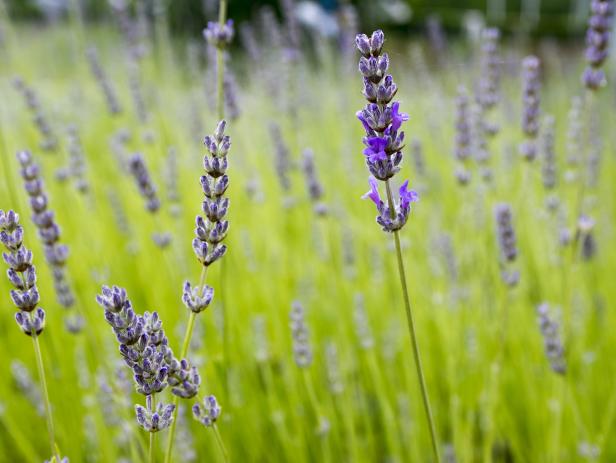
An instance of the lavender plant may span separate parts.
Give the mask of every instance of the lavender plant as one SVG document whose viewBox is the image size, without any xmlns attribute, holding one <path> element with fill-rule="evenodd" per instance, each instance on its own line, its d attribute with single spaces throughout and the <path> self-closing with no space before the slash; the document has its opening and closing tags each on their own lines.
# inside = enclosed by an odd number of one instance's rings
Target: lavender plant
<svg viewBox="0 0 616 463">
<path fill-rule="evenodd" d="M 169 427 L 174 420 L 177 400 L 172 404 L 156 403 L 156 396 L 170 386 L 172 394 L 176 397 L 191 398 L 196 395 L 201 381 L 197 369 L 191 366 L 185 358 L 179 361 L 174 355 L 157 312 L 145 312 L 142 316 L 135 313 L 124 288 L 103 286 L 101 294 L 96 296 L 97 302 L 105 309 L 105 318 L 113 330 L 119 345 L 119 350 L 125 363 L 133 371 L 136 391 L 145 396 L 146 406 L 135 404 L 136 420 L 140 427 L 150 433 L 149 461 L 153 461 L 154 443 L 155 433 Z"/>
<path fill-rule="evenodd" d="M 79 193 L 85 194 L 89 191 L 90 185 L 86 175 L 87 168 L 86 170 L 85 156 L 77 127 L 72 123 L 67 129 L 68 146 L 69 160 L 68 165 L 65 169 L 69 178 L 73 178 L 75 187 Z"/>
<path fill-rule="evenodd" d="M 437 462 L 440 461 L 440 452 L 423 372 L 408 291 L 399 235 L 399 230 L 406 224 L 411 208 L 411 203 L 418 201 L 418 195 L 413 191 L 408 189 L 408 180 L 403 183 L 399 189 L 399 201 L 395 203 L 390 184 L 390 180 L 400 169 L 404 144 L 404 132 L 400 131 L 402 123 L 408 119 L 408 115 L 399 111 L 399 102 L 392 101 L 397 92 L 397 87 L 391 75 L 387 73 L 389 66 L 389 57 L 382 50 L 385 38 L 382 30 L 377 30 L 369 37 L 364 34 L 356 35 L 356 45 L 362 56 L 359 62 L 359 70 L 363 77 L 364 86 L 363 93 L 369 104 L 356 114 L 367 134 L 363 141 L 366 147 L 364 151 L 367 167 L 371 174 L 369 181 L 371 189 L 364 197 L 370 199 L 375 203 L 378 212 L 377 221 L 383 230 L 393 234 L 410 338 L 421 388 L 423 404 L 429 425 L 433 452 Z M 384 182 L 387 194 L 386 204 L 381 198 L 378 187 L 378 181 Z"/>
<path fill-rule="evenodd" d="M 56 150 L 58 146 L 58 141 L 41 106 L 40 101 L 36 92 L 24 82 L 21 78 L 14 79 L 14 86 L 22 95 L 28 108 L 32 115 L 35 124 L 41 137 L 40 147 L 42 151 L 51 152 Z"/>
<path fill-rule="evenodd" d="M 457 167 L 455 173 L 455 177 L 460 185 L 464 185 L 468 184 L 471 178 L 471 174 L 468 165 L 469 160 L 472 154 L 472 146 L 471 129 L 468 94 L 465 87 L 461 86 L 458 89 L 458 94 L 456 100 L 456 114 L 455 125 L 456 131 L 454 151 L 454 157 L 457 162 Z"/>
<path fill-rule="evenodd" d="M 313 204 L 313 210 L 317 215 L 322 216 L 327 214 L 327 207 L 322 200 L 324 193 L 322 184 L 318 177 L 314 160 L 314 152 L 309 148 L 304 150 L 303 157 L 303 163 L 302 165 L 310 199 Z"/>
<path fill-rule="evenodd" d="M 588 27 L 586 37 L 586 44 L 587 46 L 585 55 L 588 65 L 585 69 L 582 75 L 582 83 L 588 90 L 595 91 L 607 84 L 604 71 L 602 68 L 603 64 L 608 56 L 609 48 L 610 36 L 614 11 L 614 5 L 612 0 L 592 0 L 590 4 L 591 10 L 591 15 L 588 21 Z"/>
<path fill-rule="evenodd" d="M 53 275 L 54 287 L 58 303 L 67 310 L 66 325 L 68 330 L 74 333 L 80 332 L 84 320 L 77 314 L 74 314 L 72 309 L 75 303 L 75 297 L 68 279 L 66 264 L 69 252 L 68 247 L 60 242 L 60 228 L 55 221 L 53 212 L 48 208 L 49 200 L 44 188 L 39 166 L 34 160 L 32 154 L 28 151 L 21 151 L 17 153 L 17 158 L 21 166 L 21 176 L 24 182 L 24 187 L 30 199 L 30 205 L 32 212 L 32 220 L 38 229 L 38 234 L 44 249 L 45 259 Z"/>
<path fill-rule="evenodd" d="M 87 50 L 87 56 L 91 71 L 103 94 L 109 111 L 112 115 L 116 115 L 122 113 L 122 108 L 119 102 L 115 91 L 100 61 L 96 47 L 92 47 Z"/>
<path fill-rule="evenodd" d="M 532 161 L 537 157 L 537 150 L 536 139 L 539 133 L 540 113 L 540 97 L 539 93 L 540 89 L 539 71 L 540 63 L 538 58 L 534 56 L 528 56 L 522 61 L 523 73 L 523 98 L 522 130 L 527 139 L 520 145 L 520 153 L 525 160 Z"/>
<path fill-rule="evenodd" d="M 3 259 L 8 266 L 7 277 L 14 289 L 10 291 L 10 296 L 18 311 L 15 315 L 15 320 L 24 333 L 32 338 L 45 412 L 48 436 L 51 451 L 57 461 L 60 461 L 59 452 L 55 440 L 55 432 L 42 355 L 38 338 L 45 326 L 45 310 L 38 306 L 40 297 L 36 282 L 37 278 L 33 260 L 33 253 L 23 245 L 24 230 L 19 221 L 19 215 L 12 210 L 6 211 L 0 210 L 0 241 L 7 250 L 3 254 Z"/>
<path fill-rule="evenodd" d="M 481 33 L 481 60 L 480 64 L 481 74 L 475 93 L 475 100 L 477 105 L 474 116 L 475 157 L 481 168 L 481 175 L 484 181 L 489 181 L 493 175 L 489 164 L 491 155 L 488 143 L 488 139 L 494 136 L 499 130 L 499 126 L 489 120 L 490 114 L 500 101 L 501 61 L 499 54 L 500 31 L 496 28 L 488 28 Z"/>
<path fill-rule="evenodd" d="M 501 276 L 503 281 L 507 286 L 512 287 L 518 284 L 520 276 L 518 271 L 513 269 L 512 266 L 514 264 L 518 254 L 516 240 L 516 236 L 512 221 L 512 213 L 510 205 L 505 203 L 495 205 L 494 212 L 496 227 L 496 231 L 500 256 L 499 264 L 501 269 Z"/>
<path fill-rule="evenodd" d="M 564 348 L 559 335 L 559 328 L 558 324 L 550 315 L 550 308 L 547 303 L 543 303 L 537 306 L 537 311 L 539 327 L 544 340 L 545 352 L 547 358 L 553 371 L 558 374 L 563 375 L 566 373 L 566 363 L 564 355 Z"/>
<path fill-rule="evenodd" d="M 195 237 L 192 243 L 193 250 L 202 267 L 200 278 L 197 286 L 193 287 L 189 281 L 185 281 L 182 299 L 185 306 L 190 310 L 190 314 L 184 337 L 180 358 L 186 357 L 197 314 L 203 312 L 210 304 L 214 295 L 214 289 L 205 284 L 207 271 L 210 265 L 222 258 L 226 252 L 227 247 L 222 242 L 226 236 L 229 225 L 225 219 L 229 205 L 229 198 L 225 197 L 225 193 L 229 185 L 229 179 L 226 173 L 228 165 L 227 157 L 231 144 L 230 136 L 224 134 L 227 121 L 221 120 L 213 135 L 205 136 L 204 143 L 208 152 L 203 159 L 203 163 L 206 174 L 201 177 L 201 184 L 205 198 L 202 204 L 202 209 L 205 217 L 198 215 L 196 219 Z M 170 462 L 174 439 L 175 425 L 172 424 L 166 448 L 165 461 Z M 194 417 L 202 422 L 201 417 L 208 416 L 206 408 L 201 411 L 200 407 Z M 217 429 L 213 426 L 222 451 L 226 453 L 219 437 Z M 173 404 L 177 406 L 178 398 L 176 397 Z"/>
</svg>

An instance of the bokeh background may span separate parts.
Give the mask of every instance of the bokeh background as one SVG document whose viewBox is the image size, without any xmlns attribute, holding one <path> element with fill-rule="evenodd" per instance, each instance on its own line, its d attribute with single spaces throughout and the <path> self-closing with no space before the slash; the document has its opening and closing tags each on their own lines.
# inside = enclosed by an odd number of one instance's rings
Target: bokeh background
<svg viewBox="0 0 616 463">
<path fill-rule="evenodd" d="M 524 33 L 540 36 L 552 35 L 564 38 L 583 33 L 589 4 L 586 0 L 360 0 L 350 2 L 358 8 L 361 25 L 368 29 L 378 26 L 401 32 L 411 32 L 419 33 L 429 27 L 431 21 L 438 20 L 449 33 L 461 33 L 469 22 L 477 21 L 483 14 L 489 23 L 508 33 Z M 110 14 L 107 2 L 100 0 L 6 0 L 12 17 L 43 21 L 57 19 L 66 14 L 72 1 L 79 4 L 85 19 L 95 21 L 107 18 Z M 148 0 L 142 4 L 149 15 L 155 16 L 160 9 L 167 7 L 170 24 L 176 33 L 187 35 L 200 32 L 205 21 L 215 16 L 217 5 L 216 0 Z M 279 9 L 279 1 L 232 0 L 229 6 L 229 15 L 239 21 L 251 19 L 265 4 Z M 313 23 L 319 15 L 328 14 L 334 15 L 342 2 L 338 0 L 322 0 L 317 2 L 306 1 L 298 2 L 303 20 Z M 332 26 L 326 21 L 320 24 L 326 28 Z"/>
</svg>

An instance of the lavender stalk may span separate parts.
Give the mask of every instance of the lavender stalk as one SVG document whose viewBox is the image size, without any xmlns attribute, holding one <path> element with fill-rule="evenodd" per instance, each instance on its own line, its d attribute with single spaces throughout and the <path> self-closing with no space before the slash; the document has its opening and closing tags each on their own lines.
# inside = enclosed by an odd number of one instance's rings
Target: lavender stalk
<svg viewBox="0 0 616 463">
<path fill-rule="evenodd" d="M 411 306 L 408 291 L 399 235 L 399 231 L 405 224 L 411 211 L 411 203 L 419 200 L 417 193 L 408 190 L 408 180 L 398 189 L 399 197 L 398 202 L 394 201 L 390 180 L 400 169 L 404 144 L 404 132 L 399 130 L 403 122 L 408 120 L 408 115 L 399 112 L 399 102 L 391 102 L 398 90 L 392 76 L 388 74 L 389 58 L 386 53 L 381 54 L 384 41 L 384 33 L 377 29 L 369 39 L 364 33 L 356 36 L 356 45 L 362 55 L 359 62 L 359 70 L 363 76 L 364 86 L 363 94 L 369 102 L 357 115 L 367 133 L 363 141 L 366 146 L 364 153 L 367 167 L 371 174 L 370 180 L 371 190 L 363 197 L 371 199 L 375 203 L 378 212 L 377 221 L 384 231 L 392 233 L 394 238 L 400 279 L 410 339 L 422 395 L 422 399 L 429 426 L 433 453 L 436 461 L 441 462 L 435 426 L 424 376 Z M 378 181 L 384 182 L 387 194 L 386 204 L 381 198 L 378 189 Z"/>
<path fill-rule="evenodd" d="M 587 46 L 585 55 L 588 65 L 584 71 L 582 77 L 582 82 L 588 90 L 595 91 L 601 87 L 605 86 L 607 83 L 602 67 L 609 54 L 610 37 L 610 33 L 614 11 L 614 6 L 612 0 L 591 0 L 591 15 L 588 22 L 588 27 L 586 37 Z"/>
<path fill-rule="evenodd" d="M 19 215 L 12 210 L 5 212 L 0 209 L 0 241 L 8 251 L 3 253 L 3 258 L 8 266 L 7 277 L 15 289 L 10 291 L 10 296 L 18 310 L 15 320 L 25 334 L 32 338 L 45 412 L 49 442 L 52 454 L 57 461 L 61 461 L 55 441 L 55 432 L 42 355 L 38 339 L 44 328 L 45 322 L 45 312 L 41 307 L 37 307 L 39 302 L 39 294 L 36 284 L 36 271 L 32 262 L 34 254 L 23 245 L 23 228 L 19 222 Z"/>
<path fill-rule="evenodd" d="M 215 132 L 212 136 L 205 136 L 204 143 L 208 152 L 204 157 L 203 163 L 206 174 L 201 177 L 201 183 L 203 191 L 205 197 L 202 206 L 205 218 L 199 215 L 196 219 L 195 237 L 192 244 L 197 260 L 203 265 L 198 285 L 193 288 L 189 281 L 185 282 L 182 299 L 185 305 L 191 311 L 184 337 L 180 358 L 184 358 L 187 353 L 197 314 L 205 310 L 210 304 L 214 295 L 214 289 L 205 284 L 208 267 L 223 257 L 227 248 L 222 242 L 226 236 L 229 224 L 225 219 L 229 205 L 229 198 L 224 196 L 229 184 L 229 179 L 226 173 L 228 165 L 227 157 L 231 144 L 230 137 L 224 133 L 226 123 L 223 119 L 218 125 Z M 170 462 L 172 453 L 175 429 L 175 424 L 171 424 L 165 455 L 165 462 Z M 196 419 L 208 426 L 201 418 L 201 414 L 195 414 Z M 177 410 L 178 397 L 174 401 Z M 221 450 L 226 453 L 223 446 Z"/>
</svg>

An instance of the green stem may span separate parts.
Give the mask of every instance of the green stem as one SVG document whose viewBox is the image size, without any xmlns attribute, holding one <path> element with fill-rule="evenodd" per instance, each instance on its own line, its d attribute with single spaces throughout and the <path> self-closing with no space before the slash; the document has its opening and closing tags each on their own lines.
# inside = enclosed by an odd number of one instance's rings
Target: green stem
<svg viewBox="0 0 616 463">
<path fill-rule="evenodd" d="M 219 432 L 218 428 L 215 423 L 214 425 L 213 423 L 213 428 L 217 443 L 222 454 L 225 462 L 229 462 L 229 458 L 228 453 Z"/>
<path fill-rule="evenodd" d="M 154 459 L 155 437 L 156 432 L 150 432 L 149 441 L 148 463 L 154 463 Z M 155 394 L 151 394 L 146 397 L 146 400 L 148 411 L 152 412 L 155 408 Z"/>
<path fill-rule="evenodd" d="M 174 407 L 173 417 L 169 432 L 166 449 L 164 463 L 170 463 L 171 459 L 172 451 L 177 420 L 179 397 L 174 395 L 173 402 Z M 182 345 L 181 353 L 179 358 L 181 359 L 185 358 L 188 351 L 197 313 L 191 311 L 187 325 Z M 200 277 L 198 287 L 197 287 L 202 296 L 207 272 L 207 267 L 203 266 Z"/>
<path fill-rule="evenodd" d="M 430 430 L 432 448 L 436 462 L 440 463 L 440 457 L 435 426 L 431 408 L 420 356 L 419 348 L 417 340 L 414 321 L 409 297 L 401 248 L 399 234 L 397 230 L 393 232 L 396 250 L 399 274 L 405 306 L 406 315 L 408 327 L 417 373 L 419 380 L 423 403 Z M 390 212 L 394 215 L 394 203 L 389 180 L 385 181 Z"/>
<path fill-rule="evenodd" d="M 219 46 L 216 53 L 217 57 L 217 115 L 219 121 L 224 119 L 224 48 Z M 219 25 L 222 29 L 226 20 L 227 0 L 220 0 L 219 5 Z"/>
<path fill-rule="evenodd" d="M 52 454 L 58 463 L 61 461 L 59 453 L 55 444 L 55 434 L 51 408 L 48 391 L 45 375 L 44 366 L 37 334 L 33 334 L 32 337 L 35 354 L 41 389 L 43 395 L 43 399 L 46 417 L 48 436 Z"/>
</svg>

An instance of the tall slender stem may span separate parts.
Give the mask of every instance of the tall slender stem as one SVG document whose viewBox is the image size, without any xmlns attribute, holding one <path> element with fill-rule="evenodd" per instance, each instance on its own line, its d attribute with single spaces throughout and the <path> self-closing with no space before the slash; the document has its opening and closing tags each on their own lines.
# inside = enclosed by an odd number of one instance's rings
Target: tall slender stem
<svg viewBox="0 0 616 463">
<path fill-rule="evenodd" d="M 57 450 L 55 442 L 55 434 L 51 408 L 45 374 L 43 361 L 37 334 L 33 334 L 32 337 L 40 383 L 43 399 L 45 411 L 47 426 L 49 440 L 52 454 L 58 463 L 61 461 L 60 456 Z"/>
<path fill-rule="evenodd" d="M 228 453 L 219 432 L 218 428 L 215 423 L 214 425 L 213 423 L 213 428 L 216 439 L 217 442 L 223 456 L 225 462 L 229 461 Z"/>
<path fill-rule="evenodd" d="M 172 451 L 177 420 L 179 397 L 174 395 L 173 402 L 174 407 L 172 423 L 171 422 L 167 443 L 164 462 L 169 463 L 171 460 Z M 187 325 L 182 345 L 181 353 L 179 358 L 181 359 L 185 358 L 188 351 L 197 313 L 191 311 Z M 200 277 L 198 287 L 199 294 L 203 295 L 207 271 L 207 267 L 203 266 Z"/>
<path fill-rule="evenodd" d="M 218 47 L 216 52 L 217 60 L 217 116 L 219 121 L 224 119 L 224 65 L 225 67 L 224 58 L 224 47 Z M 219 25 L 222 29 L 226 20 L 227 4 L 227 0 L 220 0 L 219 5 Z"/>
<path fill-rule="evenodd" d="M 409 333 L 421 391 L 425 411 L 429 425 L 433 452 L 436 462 L 440 463 L 440 457 L 435 425 L 430 404 L 421 361 L 414 320 L 411 307 L 406 280 L 405 270 L 403 261 L 399 235 L 397 230 L 393 232 L 396 250 L 398 267 L 403 296 Z M 389 207 L 392 214 L 394 213 L 394 203 L 389 180 L 385 181 Z"/>
</svg>

